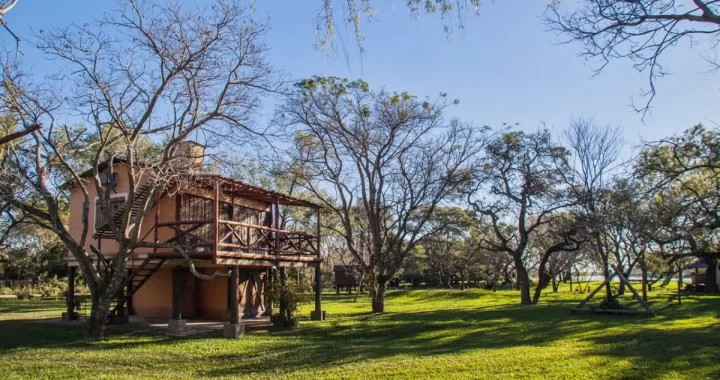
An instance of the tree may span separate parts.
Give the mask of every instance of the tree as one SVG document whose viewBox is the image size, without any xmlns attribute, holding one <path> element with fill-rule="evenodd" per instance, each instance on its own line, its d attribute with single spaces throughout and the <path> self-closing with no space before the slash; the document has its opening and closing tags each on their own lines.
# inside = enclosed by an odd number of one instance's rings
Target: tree
<svg viewBox="0 0 720 380">
<path fill-rule="evenodd" d="M 530 286 L 530 279 L 526 262 L 527 250 L 537 229 L 559 217 L 558 212 L 571 205 L 560 172 L 567 169 L 567 149 L 552 142 L 550 133 L 546 130 L 541 130 L 535 133 L 527 133 L 520 131 L 510 131 L 494 139 L 487 147 L 484 167 L 474 178 L 473 185 L 468 194 L 468 202 L 488 231 L 481 243 L 485 249 L 512 256 L 521 295 L 521 305 L 531 305 Z"/>
<path fill-rule="evenodd" d="M 162 4 L 146 1 L 127 1 L 117 11 L 92 24 L 53 27 L 39 32 L 34 43 L 46 58 L 61 62 L 66 69 L 38 85 L 13 55 L 2 57 L 3 72 L 1 113 L 17 126 L 43 125 L 7 150 L 0 167 L 0 197 L 3 209 L 15 219 L 25 219 L 56 234 L 78 262 L 91 293 L 92 307 L 89 319 L 89 336 L 102 339 L 111 301 L 125 280 L 127 258 L 134 249 L 142 247 L 174 248 L 184 254 L 195 276 L 207 278 L 195 270 L 182 245 L 141 242 L 140 227 L 145 215 L 164 192 L 181 190 L 186 183 L 178 162 L 183 141 L 192 136 L 202 136 L 209 149 L 220 147 L 221 143 L 240 144 L 263 134 L 265 130 L 252 128 L 252 117 L 260 102 L 260 95 L 278 88 L 274 76 L 264 58 L 265 48 L 262 38 L 266 28 L 249 18 L 249 11 L 237 2 L 219 0 L 206 8 L 188 9 L 178 3 Z M 107 258 L 87 241 L 93 221 L 88 220 L 91 188 L 97 193 L 106 220 L 111 220 L 110 191 L 101 186 L 101 166 L 122 162 L 130 180 L 126 204 L 141 203 L 141 210 L 135 218 L 130 207 L 121 208 L 122 222 L 110 226 L 120 248 Z M 69 200 L 68 185 L 74 184 L 82 199 L 82 233 L 79 239 L 73 238 L 60 214 L 60 203 Z M 85 125 L 75 127 L 66 125 L 59 121 L 79 116 Z M 146 140 L 161 142 L 161 150 L 142 149 Z M 81 172 L 88 168 L 87 161 L 76 157 L 90 157 L 90 178 L 81 177 Z"/>
<path fill-rule="evenodd" d="M 574 256 L 580 249 L 585 241 L 583 234 L 583 228 L 573 216 L 560 214 L 550 217 L 548 222 L 539 226 L 535 231 L 535 235 L 530 244 L 531 248 L 536 249 L 539 255 L 538 268 L 538 280 L 531 303 L 536 305 L 543 290 L 552 280 L 553 284 L 553 292 L 557 291 L 556 276 L 568 271 L 572 264 L 576 261 Z"/>
<path fill-rule="evenodd" d="M 645 114 L 648 110 L 656 94 L 655 84 L 657 79 L 667 74 L 661 63 L 661 56 L 668 50 L 684 40 L 690 41 L 694 44 L 705 42 L 712 51 L 718 46 L 716 42 L 720 34 L 720 4 L 715 0 L 692 0 L 692 3 L 675 0 L 584 0 L 581 5 L 569 12 L 563 11 L 564 3 L 555 2 L 550 5 L 545 20 L 550 29 L 568 38 L 564 42 L 578 41 L 584 45 L 581 56 L 600 60 L 600 66 L 596 72 L 602 71 L 613 59 L 629 59 L 638 71 L 648 71 L 649 89 L 641 94 L 648 101 L 634 109 Z M 710 61 L 716 69 L 720 67 L 716 61 Z"/>
<path fill-rule="evenodd" d="M 580 117 L 571 121 L 569 126 L 565 132 L 565 138 L 572 153 L 573 163 L 560 173 L 573 199 L 579 217 L 585 221 L 594 251 L 596 259 L 603 271 L 603 276 L 607 279 L 610 275 L 610 257 L 604 238 L 609 222 L 606 217 L 610 214 L 613 208 L 609 190 L 613 183 L 612 178 L 613 171 L 617 168 L 617 162 L 621 144 L 620 129 L 608 125 L 600 126 L 593 117 Z M 612 292 L 609 282 L 606 287 L 606 296 L 611 298 Z"/>
<path fill-rule="evenodd" d="M 334 232 L 344 237 L 348 250 L 361 266 L 371 292 L 373 312 L 384 313 L 384 297 L 387 282 L 394 277 L 407 257 L 413 253 L 421 240 L 443 229 L 431 220 L 438 207 L 456 198 L 471 177 L 477 155 L 485 145 L 485 132 L 455 120 L 447 121 L 442 113 L 451 103 L 443 95 L 436 102 L 420 101 L 412 95 L 371 91 L 367 83 L 332 77 L 313 77 L 299 82 L 279 111 L 286 127 L 296 132 L 295 143 L 288 153 L 296 164 L 299 182 L 339 219 L 338 227 Z"/>
<path fill-rule="evenodd" d="M 335 40 L 336 36 L 338 18 L 352 27 L 360 52 L 363 51 L 362 19 L 371 19 L 373 15 L 377 13 L 377 7 L 373 6 L 378 1 L 368 0 L 323 0 L 316 17 L 316 32 L 319 37 L 316 48 L 327 49 L 331 47 Z M 464 13 L 469 12 L 478 15 L 481 4 L 480 0 L 407 0 L 405 4 L 412 18 L 417 18 L 424 14 L 439 14 L 444 21 L 444 30 L 449 36 L 452 32 L 451 13 L 456 11 L 460 29 L 463 27 Z M 339 17 L 336 12 L 338 8 L 345 12 Z"/>
<path fill-rule="evenodd" d="M 463 281 L 468 280 L 470 269 L 477 261 L 479 249 L 474 240 L 475 235 L 474 222 L 471 215 L 465 209 L 455 206 L 453 207 L 439 207 L 432 218 L 432 223 L 443 228 L 436 233 L 428 236 L 420 243 L 424 254 L 422 258 L 425 269 L 425 277 L 445 287 L 452 287 L 453 280 Z"/>
<path fill-rule="evenodd" d="M 677 136 L 649 143 L 638 158 L 635 170 L 644 183 L 646 196 L 650 200 L 648 206 L 654 218 L 645 224 L 651 226 L 647 233 L 653 241 L 661 246 L 675 249 L 669 261 L 673 262 L 687 256 L 698 257 L 707 263 L 711 269 L 715 267 L 720 259 L 720 247 L 717 243 L 720 229 L 720 216 L 717 211 L 720 206 L 720 133 L 716 130 L 708 130 L 700 124 Z M 714 270 L 707 270 L 706 281 L 706 291 L 717 291 L 717 285 Z"/>
</svg>

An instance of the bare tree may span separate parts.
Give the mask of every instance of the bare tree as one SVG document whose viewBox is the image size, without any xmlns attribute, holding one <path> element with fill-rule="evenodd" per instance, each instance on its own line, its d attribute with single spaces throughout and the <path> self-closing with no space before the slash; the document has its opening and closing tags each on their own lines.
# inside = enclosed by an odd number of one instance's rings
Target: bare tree
<svg viewBox="0 0 720 380">
<path fill-rule="evenodd" d="M 19 0 L 3 0 L 0 4 L 0 25 L 15 39 L 16 43 L 17 49 L 19 49 L 20 38 L 10 29 L 5 20 L 5 16 L 10 10 L 16 6 Z"/>
<path fill-rule="evenodd" d="M 372 312 L 384 312 L 384 298 L 386 285 L 423 238 L 438 231 L 440 227 L 431 222 L 431 218 L 438 206 L 453 199 L 470 178 L 476 156 L 484 146 L 485 133 L 456 121 L 446 121 L 442 113 L 450 103 L 444 97 L 433 103 L 420 101 L 406 93 L 371 92 L 366 82 L 333 78 L 315 77 L 299 82 L 294 92 L 280 110 L 288 127 L 296 133 L 295 145 L 290 151 L 300 171 L 302 185 L 316 196 L 325 207 L 337 215 L 339 227 L 335 232 L 344 237 L 349 251 L 357 260 L 366 276 L 373 301 Z M 366 242 L 363 250 L 358 242 Z"/>
<path fill-rule="evenodd" d="M 583 220 L 587 221 L 590 237 L 595 250 L 595 257 L 601 265 L 605 279 L 610 276 L 610 254 L 604 236 L 609 224 L 606 218 L 611 212 L 613 205 L 609 200 L 611 193 L 609 189 L 612 185 L 612 175 L 618 164 L 618 157 L 622 142 L 619 128 L 599 125 L 593 117 L 580 117 L 571 121 L 569 126 L 565 133 L 565 138 L 571 150 L 574 161 L 566 170 L 560 172 L 569 188 L 571 195 L 575 201 L 579 214 Z M 606 288 L 607 297 L 611 297 L 611 288 L 609 283 Z"/>
<path fill-rule="evenodd" d="M 80 265 L 93 297 L 88 333 L 95 338 L 102 338 L 111 301 L 125 280 L 127 259 L 134 249 L 143 247 L 174 248 L 185 254 L 184 247 L 171 243 L 165 244 L 141 241 L 140 227 L 146 214 L 162 194 L 182 189 L 186 177 L 177 165 L 181 143 L 189 137 L 200 138 L 212 149 L 222 143 L 243 143 L 266 132 L 251 127 L 254 112 L 259 105 L 260 94 L 276 89 L 277 84 L 264 58 L 265 48 L 262 38 L 266 27 L 250 19 L 248 10 L 237 2 L 220 0 L 205 8 L 186 8 L 178 3 L 159 4 L 147 1 L 128 1 L 117 11 L 94 23 L 47 29 L 37 34 L 35 45 L 47 58 L 63 63 L 67 69 L 53 78 L 54 82 L 35 84 L 18 60 L 4 56 L 1 111 L 10 124 L 22 126 L 44 125 L 10 148 L 2 159 L 0 197 L 16 219 L 24 218 L 57 234 Z M 102 185 L 100 175 L 104 166 L 123 162 L 129 181 L 129 189 L 120 224 L 109 223 L 119 249 L 111 255 L 103 255 L 95 246 L 88 247 L 93 222 L 88 219 L 92 193 L 98 195 L 105 221 L 118 217 L 110 212 L 110 190 Z M 82 232 L 79 239 L 72 236 L 60 213 L 60 204 L 69 201 L 69 184 L 74 186 L 82 202 Z M 147 140 L 157 145 L 157 149 L 140 149 Z M 64 124 L 67 119 L 81 121 L 80 127 Z M 141 204 L 139 212 L 135 214 L 128 205 Z M 89 167 L 89 178 L 80 174 Z"/>
<path fill-rule="evenodd" d="M 542 130 L 536 133 L 508 132 L 495 139 L 487 148 L 486 163 L 483 170 L 475 178 L 474 185 L 468 195 L 468 202 L 488 229 L 482 242 L 485 249 L 512 256 L 521 295 L 521 304 L 531 304 L 529 272 L 526 264 L 528 249 L 532 236 L 537 229 L 559 217 L 559 211 L 571 205 L 564 187 L 560 172 L 567 167 L 567 150 L 561 146 L 554 144 L 548 131 Z"/>
<path fill-rule="evenodd" d="M 667 74 L 661 63 L 663 53 L 685 39 L 692 43 L 705 42 L 712 52 L 717 46 L 717 40 L 720 35 L 720 2 L 716 0 L 693 0 L 688 2 L 677 0 L 585 0 L 575 9 L 569 12 L 563 11 L 564 3 L 554 2 L 549 7 L 545 20 L 550 29 L 568 38 L 563 42 L 577 41 L 585 45 L 580 55 L 601 61 L 596 73 L 602 71 L 612 60 L 626 58 L 633 62 L 633 67 L 642 72 L 647 71 L 649 79 L 649 89 L 640 95 L 648 100 L 634 109 L 646 115 L 656 94 L 655 84 L 657 79 Z M 714 67 L 718 67 L 716 60 L 711 62 Z"/>
</svg>

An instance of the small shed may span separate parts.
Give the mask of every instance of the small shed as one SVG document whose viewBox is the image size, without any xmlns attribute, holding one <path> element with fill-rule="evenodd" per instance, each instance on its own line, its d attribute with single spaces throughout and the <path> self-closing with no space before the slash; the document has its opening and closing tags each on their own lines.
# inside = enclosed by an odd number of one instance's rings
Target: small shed
<svg viewBox="0 0 720 380">
<path fill-rule="evenodd" d="M 694 268 L 694 273 L 691 273 L 691 278 L 692 282 L 691 283 L 692 287 L 696 289 L 704 287 L 705 283 L 705 278 L 706 274 L 705 272 L 707 269 L 708 265 L 699 260 L 687 266 L 686 269 L 693 270 Z"/>
<path fill-rule="evenodd" d="M 360 283 L 362 272 L 360 266 L 356 265 L 333 265 L 334 279 L 334 284 L 336 288 L 336 292 L 339 294 L 342 287 L 346 287 L 349 294 L 353 287 L 357 287 Z"/>
</svg>

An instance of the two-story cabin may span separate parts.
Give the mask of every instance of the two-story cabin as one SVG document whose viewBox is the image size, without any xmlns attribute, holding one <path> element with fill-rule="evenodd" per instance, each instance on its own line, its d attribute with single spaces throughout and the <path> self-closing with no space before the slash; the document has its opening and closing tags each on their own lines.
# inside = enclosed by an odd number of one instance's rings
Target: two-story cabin
<svg viewBox="0 0 720 380">
<path fill-rule="evenodd" d="M 285 267 L 315 267 L 315 310 L 311 314 L 314 319 L 325 319 L 320 304 L 320 251 L 319 205 L 218 175 L 200 172 L 201 162 L 191 160 L 189 166 L 195 166 L 182 188 L 163 193 L 145 216 L 141 226 L 142 241 L 182 243 L 199 272 L 210 275 L 218 271 L 227 273 L 231 268 L 236 268 L 230 277 L 204 280 L 193 275 L 181 253 L 173 249 L 144 248 L 134 250 L 127 264 L 128 281 L 111 315 L 122 321 L 129 315 L 152 318 L 168 318 L 170 328 L 183 328 L 186 319 L 223 320 L 235 325 L 243 318 L 253 318 L 269 314 L 272 308 L 266 291 L 277 268 L 283 280 Z M 118 160 L 101 168 L 103 182 L 111 192 L 112 215 L 121 215 L 125 207 L 133 207 L 131 217 L 136 217 L 149 186 L 145 185 L 138 190 L 135 204 L 127 205 L 125 201 L 129 190 L 126 161 Z M 89 253 L 91 243 L 108 259 L 119 249 L 109 224 L 120 220 L 105 221 L 93 185 L 88 185 L 91 206 L 88 217 L 93 230 L 86 247 Z M 290 206 L 314 209 L 316 226 L 309 231 L 289 231 L 281 228 L 281 208 Z M 70 233 L 79 241 L 84 222 L 81 207 L 84 197 L 78 186 L 71 188 L 70 211 Z M 70 269 L 67 318 L 73 318 L 75 270 L 78 263 L 70 254 L 66 259 Z M 203 150 L 200 145 L 189 143 L 187 151 Z M 82 174 L 89 179 L 92 171 Z"/>
</svg>

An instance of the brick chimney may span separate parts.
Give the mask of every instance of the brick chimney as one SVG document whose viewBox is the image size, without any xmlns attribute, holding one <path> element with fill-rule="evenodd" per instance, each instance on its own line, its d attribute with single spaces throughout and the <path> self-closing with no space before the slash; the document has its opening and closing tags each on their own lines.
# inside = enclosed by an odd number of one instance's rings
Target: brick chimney
<svg viewBox="0 0 720 380">
<path fill-rule="evenodd" d="M 171 164 L 174 169 L 182 172 L 197 173 L 203 171 L 204 161 L 204 153 L 205 147 L 202 145 L 194 141 L 183 141 L 176 144 L 174 148 L 174 151 L 171 156 L 173 157 Z"/>
</svg>

